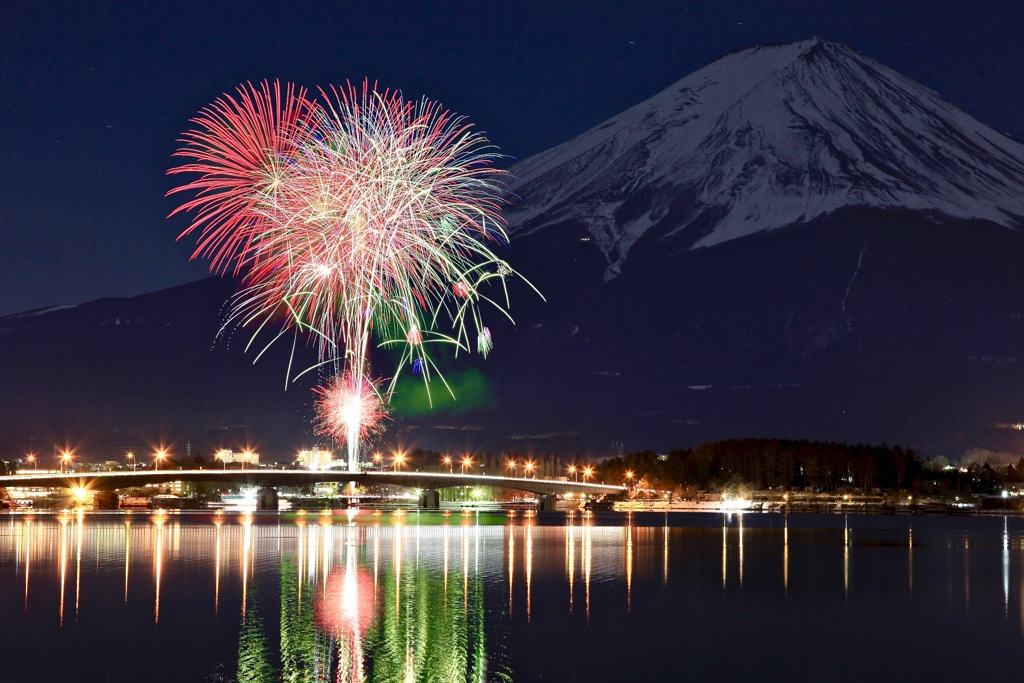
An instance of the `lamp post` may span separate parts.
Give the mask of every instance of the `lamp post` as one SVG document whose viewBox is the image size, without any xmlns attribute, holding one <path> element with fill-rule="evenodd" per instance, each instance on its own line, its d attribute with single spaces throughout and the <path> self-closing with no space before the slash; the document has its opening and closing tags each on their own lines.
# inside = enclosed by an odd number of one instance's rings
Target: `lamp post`
<svg viewBox="0 0 1024 683">
<path fill-rule="evenodd" d="M 568 468 L 568 473 L 574 476 L 574 482 L 578 483 L 578 471 L 576 465 L 570 465 Z"/>
<path fill-rule="evenodd" d="M 375 464 L 379 470 L 383 470 L 383 455 L 379 452 L 375 452 L 372 457 Z"/>
<path fill-rule="evenodd" d="M 473 461 L 471 456 L 464 456 L 462 460 L 461 467 L 462 474 L 465 475 L 466 469 L 468 467 L 472 467 Z"/>
<path fill-rule="evenodd" d="M 134 453 L 131 451 L 126 452 L 126 458 L 131 461 L 132 467 L 133 472 L 136 471 L 136 466 L 137 464 Z"/>
<path fill-rule="evenodd" d="M 36 458 L 35 454 L 31 453 L 30 452 L 27 456 L 27 460 L 28 462 L 33 464 L 33 469 L 37 469 L 37 465 Z"/>
<path fill-rule="evenodd" d="M 61 470 L 64 471 L 65 470 L 70 471 L 70 465 L 72 458 L 71 453 L 67 451 L 63 451 L 61 457 Z"/>
<path fill-rule="evenodd" d="M 155 468 L 157 472 L 160 468 L 160 461 L 167 456 L 165 450 L 158 450 L 155 455 Z"/>
<path fill-rule="evenodd" d="M 513 478 L 517 477 L 517 461 L 509 459 L 507 467 L 513 471 Z"/>
<path fill-rule="evenodd" d="M 625 474 L 625 479 L 626 477 L 628 487 L 632 487 L 633 484 L 634 474 L 632 470 L 627 470 Z"/>
<path fill-rule="evenodd" d="M 585 482 L 593 476 L 593 468 L 589 466 L 583 469 L 583 473 Z"/>
<path fill-rule="evenodd" d="M 449 467 L 450 474 L 453 474 L 453 460 L 451 456 L 445 455 L 442 459 L 443 464 Z"/>
<path fill-rule="evenodd" d="M 400 466 L 404 460 L 404 454 L 400 452 L 394 455 L 394 471 L 397 472 Z"/>
<path fill-rule="evenodd" d="M 533 478 L 536 478 L 536 475 L 534 473 L 534 463 L 531 461 L 527 461 L 524 466 L 525 473 L 524 474 L 524 478 L 529 478 L 529 475 L 534 474 Z"/>
</svg>

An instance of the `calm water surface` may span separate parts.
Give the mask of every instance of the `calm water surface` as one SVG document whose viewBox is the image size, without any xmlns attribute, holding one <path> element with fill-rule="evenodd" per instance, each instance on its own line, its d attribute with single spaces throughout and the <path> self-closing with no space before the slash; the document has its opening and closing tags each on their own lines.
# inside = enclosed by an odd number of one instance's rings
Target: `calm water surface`
<svg viewBox="0 0 1024 683">
<path fill-rule="evenodd" d="M 821 681 L 1006 679 L 1018 676 L 1024 665 L 1024 518 L 678 514 L 364 513 L 357 515 L 148 514 L 11 514 L 0 518 L 0 612 L 3 616 L 0 681 L 41 681 L 579 681 L 696 680 Z"/>
</svg>

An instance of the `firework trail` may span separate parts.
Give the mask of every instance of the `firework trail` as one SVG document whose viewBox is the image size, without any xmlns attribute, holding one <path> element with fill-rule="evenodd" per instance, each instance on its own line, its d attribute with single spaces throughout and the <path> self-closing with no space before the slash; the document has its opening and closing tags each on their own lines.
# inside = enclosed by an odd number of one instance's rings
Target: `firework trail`
<svg viewBox="0 0 1024 683">
<path fill-rule="evenodd" d="M 347 442 L 350 470 L 358 466 L 358 441 L 378 428 L 395 382 L 384 388 L 370 374 L 371 341 L 401 351 L 397 374 L 408 364 L 427 382 L 438 371 L 427 350 L 428 345 L 446 344 L 469 351 L 471 333 L 475 333 L 477 351 L 486 357 L 493 345 L 490 330 L 483 325 L 480 307 L 485 301 L 507 316 L 507 278 L 519 275 L 488 246 L 507 244 L 495 150 L 466 120 L 425 99 L 409 102 L 397 91 L 379 91 L 368 83 L 321 90 L 312 98 L 305 89 L 266 83 L 238 87 L 236 95 L 225 95 L 200 112 L 175 155 L 192 160 L 168 171 L 198 176 L 171 191 L 194 195 L 176 210 L 195 214 L 183 237 L 198 232 L 194 258 L 210 259 L 212 272 L 243 275 L 243 286 L 233 300 L 228 323 L 276 330 L 275 339 L 289 332 L 310 334 L 315 339 L 321 363 L 336 375 L 328 386 L 318 388 L 320 429 Z M 342 399 L 346 401 L 370 401 L 374 407 L 365 410 L 324 408 Z M 352 425 L 352 415 L 359 415 L 358 430 Z"/>
</svg>

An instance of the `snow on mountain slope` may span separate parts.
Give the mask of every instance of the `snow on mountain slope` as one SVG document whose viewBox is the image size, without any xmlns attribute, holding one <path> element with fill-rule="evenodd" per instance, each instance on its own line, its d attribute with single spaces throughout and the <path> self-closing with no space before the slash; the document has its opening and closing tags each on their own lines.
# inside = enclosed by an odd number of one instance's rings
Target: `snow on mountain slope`
<svg viewBox="0 0 1024 683">
<path fill-rule="evenodd" d="M 842 45 L 815 38 L 793 44 L 757 47 L 733 53 L 693 73 L 661 93 L 568 142 L 516 164 L 510 171 L 518 180 L 510 190 L 522 200 L 509 212 L 510 233 L 520 237 L 557 224 L 583 224 L 608 261 L 606 280 L 616 276 L 634 242 L 654 228 L 653 237 L 677 236 L 689 247 L 707 247 L 761 231 L 802 223 L 847 206 L 904 208 L 964 219 L 981 219 L 1014 229 L 1024 222 L 1024 145 L 982 124 L 925 87 Z"/>
</svg>

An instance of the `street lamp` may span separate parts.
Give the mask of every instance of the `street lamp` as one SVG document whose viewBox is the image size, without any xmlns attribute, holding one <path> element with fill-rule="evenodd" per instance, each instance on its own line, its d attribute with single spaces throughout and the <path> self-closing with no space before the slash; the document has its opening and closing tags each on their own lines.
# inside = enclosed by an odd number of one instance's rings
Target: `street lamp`
<svg viewBox="0 0 1024 683">
<path fill-rule="evenodd" d="M 576 465 L 569 465 L 568 470 L 569 474 L 573 475 L 575 483 L 578 483 L 578 471 Z"/>
<path fill-rule="evenodd" d="M 155 454 L 155 467 L 156 471 L 159 471 L 160 461 L 166 457 L 166 452 L 163 450 L 158 450 Z"/>
<path fill-rule="evenodd" d="M 372 458 L 378 469 L 383 469 L 383 455 L 379 452 L 375 452 L 372 457 Z"/>
<path fill-rule="evenodd" d="M 453 474 L 453 460 L 451 456 L 445 455 L 442 459 L 443 464 L 449 466 L 450 474 Z"/>
<path fill-rule="evenodd" d="M 251 450 L 246 450 L 243 454 L 242 468 L 244 471 L 246 463 L 252 456 L 252 454 Z"/>
<path fill-rule="evenodd" d="M 27 460 L 28 462 L 33 464 L 33 468 L 37 470 L 37 465 L 36 458 L 35 454 L 31 453 L 30 452 L 27 456 Z"/>
<path fill-rule="evenodd" d="M 508 462 L 507 467 L 513 471 L 513 478 L 517 477 L 517 461 L 510 459 Z"/>
<path fill-rule="evenodd" d="M 403 463 L 404 459 L 404 454 L 400 452 L 394 456 L 394 470 L 396 473 L 399 469 L 399 466 Z"/>
<path fill-rule="evenodd" d="M 536 478 L 534 471 L 534 463 L 531 461 L 527 461 L 524 466 L 525 472 L 524 477 L 528 478 L 530 474 L 534 474 L 534 478 Z"/>
<path fill-rule="evenodd" d="M 461 467 L 463 476 L 467 467 L 472 467 L 473 461 L 471 456 L 464 456 L 462 460 Z"/>
<path fill-rule="evenodd" d="M 628 486 L 632 486 L 634 475 L 633 471 L 631 470 L 627 470 L 625 474 L 628 484 L 627 483 Z"/>
<path fill-rule="evenodd" d="M 583 473 L 585 481 L 593 476 L 593 467 L 588 466 L 583 469 Z"/>
<path fill-rule="evenodd" d="M 63 451 L 61 458 L 61 467 L 62 471 L 66 469 L 66 470 L 70 471 L 70 465 L 72 457 L 71 453 L 67 451 Z"/>
<path fill-rule="evenodd" d="M 126 458 L 131 461 L 133 472 L 136 471 L 136 467 L 137 463 L 135 459 L 135 454 L 131 451 L 126 452 Z"/>
</svg>

